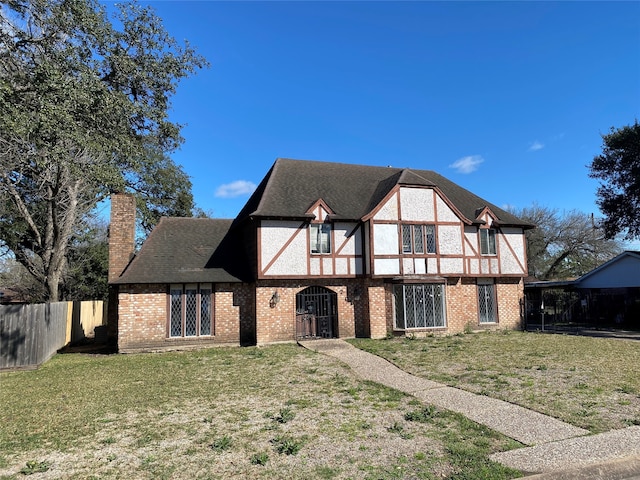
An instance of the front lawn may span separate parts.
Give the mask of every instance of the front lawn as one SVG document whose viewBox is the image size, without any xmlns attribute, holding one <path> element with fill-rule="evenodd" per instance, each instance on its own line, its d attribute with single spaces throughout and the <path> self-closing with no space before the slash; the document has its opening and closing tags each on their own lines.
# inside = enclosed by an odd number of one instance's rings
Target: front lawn
<svg viewBox="0 0 640 480">
<path fill-rule="evenodd" d="M 521 474 L 488 460 L 489 454 L 521 446 L 514 441 L 455 414 L 437 410 L 395 390 L 358 379 L 346 366 L 330 358 L 290 344 L 259 348 L 218 348 L 198 351 L 155 354 L 98 356 L 74 354 L 58 355 L 37 370 L 0 374 L 0 478 L 69 479 L 223 479 L 230 478 L 327 479 L 474 478 L 509 479 Z M 403 342 L 379 342 L 403 349 Z M 429 342 L 409 344 L 429 349 Z"/>
<path fill-rule="evenodd" d="M 351 341 L 357 347 L 384 357 L 408 372 L 452 386 L 514 403 L 552 416 L 595 433 L 640 424 L 640 341 L 507 331 L 427 338 L 397 338 L 379 341 L 359 339 Z"/>
</svg>

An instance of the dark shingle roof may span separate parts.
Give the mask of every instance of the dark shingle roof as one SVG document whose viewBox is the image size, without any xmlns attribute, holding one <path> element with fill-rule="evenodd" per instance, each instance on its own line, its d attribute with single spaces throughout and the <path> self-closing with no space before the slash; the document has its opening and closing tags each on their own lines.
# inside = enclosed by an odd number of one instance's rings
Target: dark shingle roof
<svg viewBox="0 0 640 480">
<path fill-rule="evenodd" d="M 433 171 L 282 159 L 278 159 L 267 174 L 235 220 L 192 218 L 162 218 L 139 252 L 124 272 L 113 284 L 153 283 L 228 282 L 253 281 L 255 267 L 250 260 L 251 242 L 255 242 L 255 234 L 247 235 L 243 228 L 231 228 L 242 224 L 244 220 L 252 217 L 275 218 L 310 218 L 306 211 L 320 198 L 334 211 L 333 219 L 360 220 L 372 211 L 396 185 L 412 185 L 438 188 L 469 221 L 474 221 L 484 207 L 488 207 L 498 218 L 499 224 L 520 226 L 526 228 L 531 226 L 504 210 L 484 200 Z"/>
<path fill-rule="evenodd" d="M 297 160 L 285 159 L 277 159 L 273 166 L 236 219 L 237 223 L 249 217 L 293 218 L 304 218 L 309 207 L 321 197 L 335 213 L 335 218 L 358 220 L 369 214 L 396 185 L 413 185 L 439 188 L 443 193 L 469 221 L 474 221 L 481 210 L 486 206 L 498 216 L 499 224 L 529 227 L 529 225 L 508 212 L 490 203 L 433 171 Z"/>
<path fill-rule="evenodd" d="M 238 244 L 226 239 L 232 220 L 224 219 L 189 218 L 162 218 L 145 242 L 139 252 L 121 276 L 114 283 L 120 284 L 149 283 L 221 282 L 237 282 L 246 277 L 244 269 L 245 264 L 243 252 Z"/>
</svg>

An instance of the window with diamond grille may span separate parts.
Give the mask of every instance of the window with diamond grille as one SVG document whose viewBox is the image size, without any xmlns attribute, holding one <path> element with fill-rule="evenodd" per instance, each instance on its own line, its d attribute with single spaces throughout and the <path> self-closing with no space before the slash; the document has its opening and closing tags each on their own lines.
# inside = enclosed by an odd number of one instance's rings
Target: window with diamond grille
<svg viewBox="0 0 640 480">
<path fill-rule="evenodd" d="M 201 296 L 200 307 L 200 335 L 211 335 L 211 290 L 203 288 L 200 291 Z"/>
<path fill-rule="evenodd" d="M 442 327 L 446 327 L 446 318 L 444 298 L 444 284 L 411 284 L 409 285 L 396 285 L 394 289 L 395 311 L 395 323 L 397 329 L 431 328 Z"/>
<path fill-rule="evenodd" d="M 427 253 L 436 253 L 436 247 L 435 226 L 433 225 L 425 225 L 426 239 Z"/>
<path fill-rule="evenodd" d="M 402 225 L 402 253 L 412 253 L 412 244 L 411 225 Z"/>
<path fill-rule="evenodd" d="M 492 284 L 478 284 L 479 319 L 479 323 L 497 323 L 497 307 L 495 299 L 495 286 Z"/>
<path fill-rule="evenodd" d="M 170 289 L 169 328 L 169 333 L 170 337 L 183 337 L 206 336 L 212 335 L 213 328 L 212 307 L 212 289 L 210 284 L 190 284 L 188 285 L 172 285 Z"/>
<path fill-rule="evenodd" d="M 196 336 L 197 320 L 197 287 L 188 286 L 185 290 L 185 336 Z"/>
<path fill-rule="evenodd" d="M 407 253 L 424 254 L 426 249 L 426 253 L 436 253 L 435 229 L 435 225 L 401 225 L 402 245 L 402 253 Z"/>
<path fill-rule="evenodd" d="M 177 289 L 175 288 L 171 288 L 170 293 L 170 336 L 182 336 L 182 288 Z"/>
<path fill-rule="evenodd" d="M 424 244 L 423 225 L 414 225 L 413 227 L 414 249 L 414 253 L 420 254 L 424 253 Z"/>
</svg>

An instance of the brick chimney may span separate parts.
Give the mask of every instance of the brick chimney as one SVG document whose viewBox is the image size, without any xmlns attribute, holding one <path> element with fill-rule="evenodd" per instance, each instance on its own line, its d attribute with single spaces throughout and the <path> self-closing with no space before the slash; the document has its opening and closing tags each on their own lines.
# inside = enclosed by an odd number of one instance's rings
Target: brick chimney
<svg viewBox="0 0 640 480">
<path fill-rule="evenodd" d="M 129 263 L 135 251 L 135 225 L 136 203 L 135 198 L 132 194 L 122 193 L 116 193 L 111 196 L 111 208 L 109 234 L 109 260 L 108 281 L 111 282 L 117 279 L 122 273 Z"/>
</svg>

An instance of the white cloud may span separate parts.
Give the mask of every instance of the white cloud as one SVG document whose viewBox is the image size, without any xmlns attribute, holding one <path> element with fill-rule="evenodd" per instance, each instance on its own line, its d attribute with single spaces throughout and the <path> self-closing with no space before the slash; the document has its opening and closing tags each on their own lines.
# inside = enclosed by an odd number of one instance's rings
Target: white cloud
<svg viewBox="0 0 640 480">
<path fill-rule="evenodd" d="M 485 160 L 479 155 L 473 155 L 469 156 L 463 157 L 457 160 L 448 167 L 456 169 L 458 173 L 467 174 L 472 172 L 478 169 L 480 164 Z"/>
<path fill-rule="evenodd" d="M 537 151 L 542 149 L 545 145 L 542 143 L 536 140 L 537 141 L 532 142 L 529 147 L 529 151 Z"/>
<path fill-rule="evenodd" d="M 221 198 L 233 198 L 252 194 L 256 190 L 256 185 L 252 182 L 244 180 L 239 180 L 226 184 L 219 186 L 215 192 L 215 196 Z"/>
</svg>

